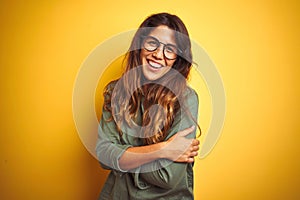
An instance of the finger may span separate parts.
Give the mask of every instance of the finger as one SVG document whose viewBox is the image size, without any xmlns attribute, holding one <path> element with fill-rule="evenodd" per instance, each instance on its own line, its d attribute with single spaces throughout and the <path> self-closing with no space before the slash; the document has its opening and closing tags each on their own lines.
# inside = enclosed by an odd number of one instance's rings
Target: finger
<svg viewBox="0 0 300 200">
<path fill-rule="evenodd" d="M 178 132 L 180 136 L 185 136 L 191 133 L 192 133 L 192 132 L 195 128 L 194 124 L 193 126 L 190 127 L 183 130 L 179 132 Z"/>
<path fill-rule="evenodd" d="M 194 157 L 198 155 L 198 153 L 199 152 L 195 151 L 191 153 L 191 157 Z"/>
<path fill-rule="evenodd" d="M 200 141 L 196 139 L 193 139 L 192 144 L 193 145 L 195 146 L 198 145 L 196 146 L 200 145 Z"/>
<path fill-rule="evenodd" d="M 182 155 L 175 160 L 177 162 L 188 162 L 189 160 L 189 156 L 187 155 Z"/>
<path fill-rule="evenodd" d="M 199 150 L 199 146 L 193 146 L 192 151 L 198 151 Z"/>
</svg>

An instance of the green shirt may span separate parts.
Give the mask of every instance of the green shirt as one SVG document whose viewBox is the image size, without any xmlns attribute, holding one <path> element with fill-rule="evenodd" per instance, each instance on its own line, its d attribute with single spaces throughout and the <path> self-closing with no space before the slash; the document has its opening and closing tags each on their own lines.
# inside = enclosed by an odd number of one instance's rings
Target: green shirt
<svg viewBox="0 0 300 200">
<path fill-rule="evenodd" d="M 98 131 L 98 142 L 97 140 L 96 150 L 98 158 L 102 167 L 111 171 L 101 192 L 99 199 L 102 200 L 150 200 L 166 199 L 170 200 L 177 199 L 193 199 L 193 164 L 189 163 L 181 163 L 175 162 L 165 159 L 159 159 L 129 171 L 125 171 L 120 168 L 118 160 L 127 148 L 134 146 L 139 146 L 144 145 L 142 138 L 135 137 L 130 132 L 130 128 L 126 129 L 121 138 L 120 138 L 114 120 L 107 122 L 107 119 L 111 118 L 111 113 L 103 109 Z M 173 135 L 182 130 L 196 124 L 187 113 L 184 111 L 176 114 L 171 128 L 165 140 L 169 139 Z M 186 103 L 184 107 L 189 110 L 194 119 L 197 120 L 198 112 L 198 97 L 195 91 L 189 87 L 188 87 L 184 94 L 184 98 Z M 143 110 L 142 102 L 137 117 L 137 122 L 141 121 Z M 188 138 L 195 138 L 195 131 L 186 137 Z M 112 83 L 107 86 L 112 89 L 116 84 Z"/>
</svg>

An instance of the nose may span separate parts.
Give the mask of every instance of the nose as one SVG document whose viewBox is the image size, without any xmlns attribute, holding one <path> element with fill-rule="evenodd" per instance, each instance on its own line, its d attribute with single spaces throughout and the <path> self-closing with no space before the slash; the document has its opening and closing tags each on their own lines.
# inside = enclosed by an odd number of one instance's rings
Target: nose
<svg viewBox="0 0 300 200">
<path fill-rule="evenodd" d="M 162 46 L 161 44 L 153 53 L 152 55 L 156 58 L 159 59 L 163 59 L 164 53 L 163 54 L 164 48 L 163 44 Z"/>
</svg>

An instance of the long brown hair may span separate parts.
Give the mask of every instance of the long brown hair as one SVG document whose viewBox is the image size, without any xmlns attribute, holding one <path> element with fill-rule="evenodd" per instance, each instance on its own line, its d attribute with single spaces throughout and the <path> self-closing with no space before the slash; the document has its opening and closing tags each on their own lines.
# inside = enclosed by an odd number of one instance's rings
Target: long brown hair
<svg viewBox="0 0 300 200">
<path fill-rule="evenodd" d="M 191 68 L 192 62 L 191 44 L 188 32 L 182 20 L 178 16 L 165 13 L 158 13 L 150 16 L 144 20 L 135 34 L 131 43 L 129 50 L 125 56 L 125 71 L 121 79 L 119 79 L 114 87 L 106 88 L 105 94 L 110 93 L 111 98 L 106 99 L 104 103 L 104 109 L 110 111 L 114 117 L 120 136 L 122 136 L 122 126 L 133 126 L 133 122 L 136 117 L 142 102 L 141 101 L 143 96 L 143 102 L 144 112 L 142 116 L 142 127 L 148 127 L 140 129 L 140 133 L 139 137 L 143 137 L 146 144 L 150 144 L 157 143 L 165 139 L 172 125 L 175 116 L 183 105 L 179 100 L 183 95 L 187 88 L 186 78 L 187 79 Z M 154 82 L 147 82 L 143 76 L 141 68 L 142 63 L 140 57 L 142 41 L 143 36 L 147 36 L 152 30 L 161 25 L 166 26 L 174 31 L 177 46 L 181 51 L 174 63 L 171 70 L 158 80 Z"/>
</svg>

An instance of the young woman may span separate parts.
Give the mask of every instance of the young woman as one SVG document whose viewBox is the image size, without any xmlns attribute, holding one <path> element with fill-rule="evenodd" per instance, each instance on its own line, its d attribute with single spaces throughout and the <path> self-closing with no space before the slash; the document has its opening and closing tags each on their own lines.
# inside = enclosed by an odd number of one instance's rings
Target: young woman
<svg viewBox="0 0 300 200">
<path fill-rule="evenodd" d="M 112 170 L 109 175 L 100 195 L 99 199 L 127 200 L 142 199 L 193 199 L 193 162 L 199 148 L 199 141 L 195 138 L 197 125 L 198 105 L 198 97 L 194 90 L 189 87 L 186 82 L 189 74 L 192 62 L 191 44 L 185 24 L 177 16 L 166 13 L 158 13 L 150 16 L 141 24 L 133 39 L 129 50 L 125 58 L 126 69 L 123 75 L 119 80 L 113 81 L 107 85 L 104 94 L 105 99 L 98 133 L 99 137 L 96 148 L 97 155 L 103 168 Z"/>
</svg>

